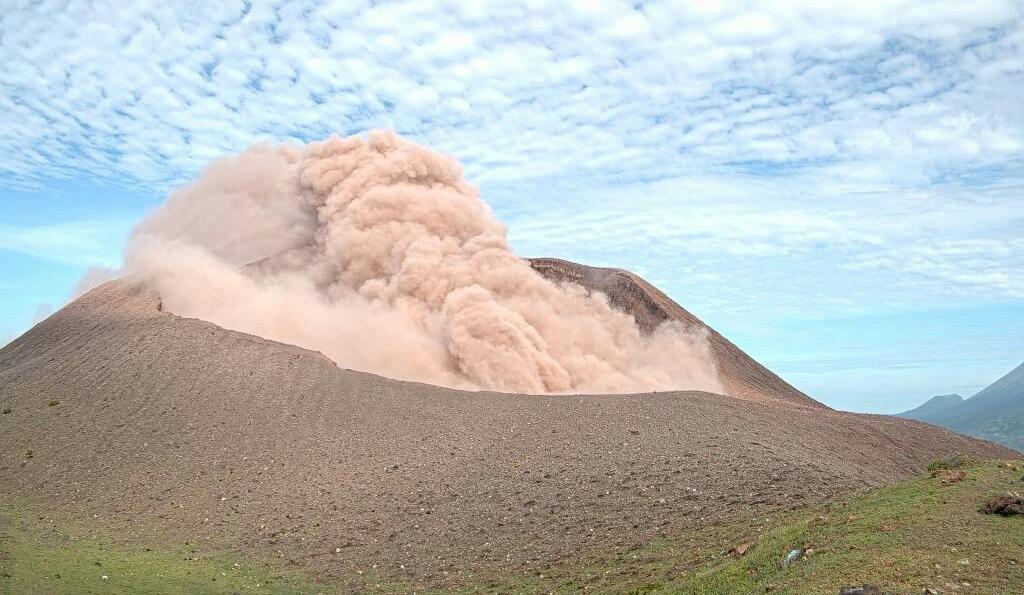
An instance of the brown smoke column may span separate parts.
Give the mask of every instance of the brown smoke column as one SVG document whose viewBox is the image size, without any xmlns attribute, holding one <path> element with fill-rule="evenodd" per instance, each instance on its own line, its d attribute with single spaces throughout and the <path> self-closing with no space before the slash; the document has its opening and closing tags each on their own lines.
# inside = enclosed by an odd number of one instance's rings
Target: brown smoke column
<svg viewBox="0 0 1024 595">
<path fill-rule="evenodd" d="M 591 295 L 577 285 L 558 285 L 542 277 L 508 247 L 505 231 L 453 160 L 383 131 L 364 138 L 334 138 L 300 148 L 261 146 L 211 164 L 196 183 L 177 192 L 135 229 L 126 253 L 126 271 L 144 276 L 159 289 L 165 309 L 178 315 L 203 319 L 227 328 L 320 351 L 344 367 L 452 387 L 535 393 L 610 392 L 694 389 L 722 392 L 705 335 L 669 323 L 644 336 L 631 317 L 610 307 L 604 295 Z"/>
</svg>

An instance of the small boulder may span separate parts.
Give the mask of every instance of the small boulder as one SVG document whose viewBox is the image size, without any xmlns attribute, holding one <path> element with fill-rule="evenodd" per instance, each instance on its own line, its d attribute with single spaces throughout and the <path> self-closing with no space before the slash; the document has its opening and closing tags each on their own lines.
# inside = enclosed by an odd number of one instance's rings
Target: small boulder
<svg viewBox="0 0 1024 595">
<path fill-rule="evenodd" d="M 980 509 L 981 512 L 987 514 L 998 514 L 1004 516 L 1024 515 L 1024 498 L 1018 496 L 1003 495 L 996 496 L 987 501 Z"/>
</svg>

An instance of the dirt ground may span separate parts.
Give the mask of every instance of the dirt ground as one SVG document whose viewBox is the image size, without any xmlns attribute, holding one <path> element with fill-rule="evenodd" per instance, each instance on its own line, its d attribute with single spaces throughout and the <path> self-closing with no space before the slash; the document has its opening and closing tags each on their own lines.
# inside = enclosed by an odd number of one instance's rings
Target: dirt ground
<svg viewBox="0 0 1024 595">
<path fill-rule="evenodd" d="M 754 512 L 788 508 L 891 482 L 922 470 L 928 461 L 958 450 L 979 457 L 1013 457 L 1007 449 L 906 419 L 836 412 L 807 399 L 742 399 L 705 393 L 677 392 L 630 395 L 541 396 L 462 392 L 344 370 L 320 354 L 160 312 L 158 297 L 125 280 L 95 289 L 0 351 L 0 409 L 12 410 L 0 417 L 0 499 L 29 498 L 74 517 L 93 518 L 140 538 L 168 537 L 198 540 L 257 555 L 287 559 L 313 576 L 359 586 L 370 573 L 432 586 L 455 585 L 472 575 L 515 571 L 650 541 L 654 537 Z"/>
</svg>

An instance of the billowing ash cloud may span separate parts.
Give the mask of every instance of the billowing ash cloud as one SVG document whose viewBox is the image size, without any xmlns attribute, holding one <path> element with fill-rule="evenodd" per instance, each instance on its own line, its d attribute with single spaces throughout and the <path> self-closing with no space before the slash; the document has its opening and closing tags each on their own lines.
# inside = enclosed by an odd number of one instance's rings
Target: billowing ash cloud
<svg viewBox="0 0 1024 595">
<path fill-rule="evenodd" d="M 631 317 L 611 308 L 603 295 L 591 295 L 577 285 L 557 285 L 538 274 L 508 247 L 505 228 L 462 176 L 455 161 L 385 132 L 374 132 L 367 138 L 335 138 L 303 147 L 257 146 L 240 155 L 212 163 L 196 183 L 178 192 L 136 229 L 127 249 L 126 269 L 149 279 L 161 293 L 165 310 L 179 315 L 203 319 L 233 329 L 321 351 L 342 366 L 399 378 L 455 387 L 535 393 L 624 392 L 675 389 L 721 390 L 705 336 L 669 323 L 643 336 Z"/>
</svg>

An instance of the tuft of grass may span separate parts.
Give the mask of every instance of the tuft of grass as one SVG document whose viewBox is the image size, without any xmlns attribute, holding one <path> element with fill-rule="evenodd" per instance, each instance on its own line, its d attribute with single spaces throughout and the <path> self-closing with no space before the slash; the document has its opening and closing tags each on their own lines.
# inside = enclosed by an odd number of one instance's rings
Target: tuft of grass
<svg viewBox="0 0 1024 595">
<path fill-rule="evenodd" d="M 61 401 L 54 399 L 50 399 L 47 404 L 49 407 L 53 407 L 59 405 Z"/>
</svg>

